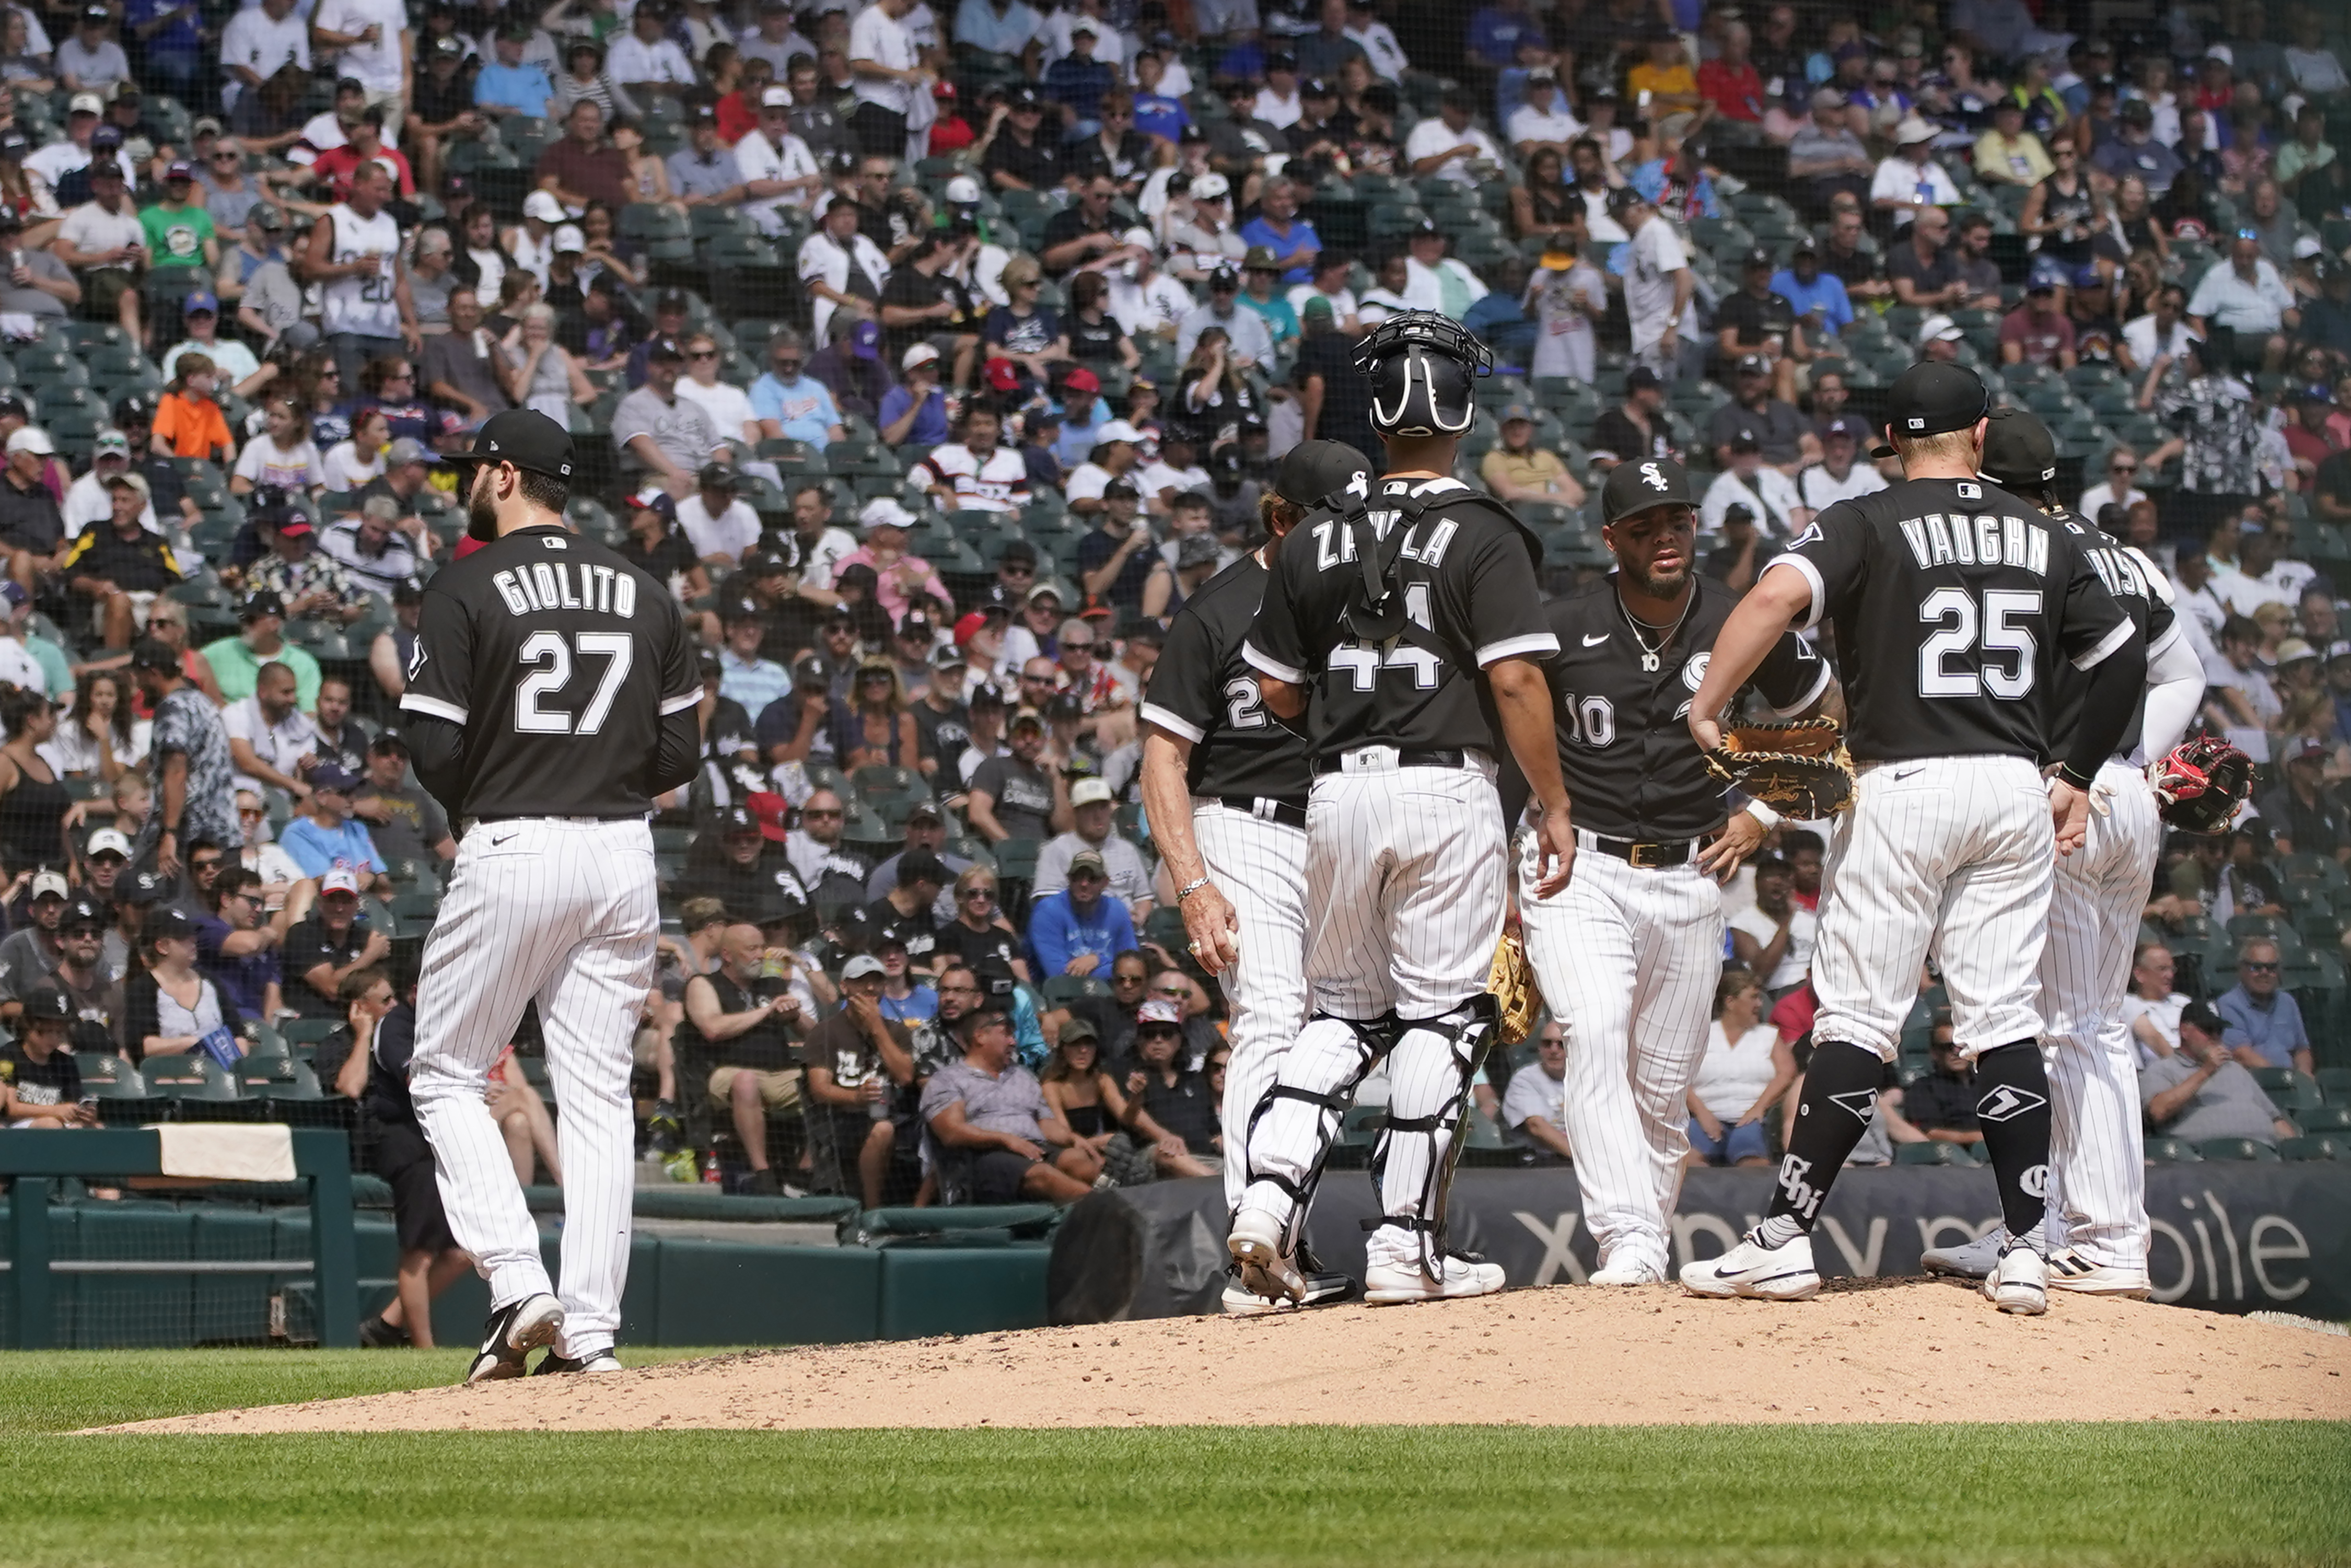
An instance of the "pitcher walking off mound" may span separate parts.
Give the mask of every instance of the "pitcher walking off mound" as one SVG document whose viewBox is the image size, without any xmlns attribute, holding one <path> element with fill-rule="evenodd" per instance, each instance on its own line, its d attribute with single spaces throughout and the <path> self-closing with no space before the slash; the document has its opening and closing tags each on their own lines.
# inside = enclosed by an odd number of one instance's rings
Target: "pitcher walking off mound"
<svg viewBox="0 0 2351 1568">
<path fill-rule="evenodd" d="M 1984 1290 L 2002 1312 L 2045 1312 L 2047 1270 L 2040 1249 L 2050 1151 L 2049 1082 L 2041 1053 L 2038 977 L 2056 855 L 2079 850 L 2095 774 L 2121 743 L 2145 673 L 2144 644 L 2076 541 L 2028 503 L 1978 478 L 1990 405 L 1982 382 L 1963 367 L 1929 361 L 1908 369 L 1889 390 L 1887 434 L 1908 477 L 1883 492 L 1830 506 L 1764 574 L 1722 629 L 1689 719 L 1701 747 L 1718 746 L 1724 706 L 1792 621 L 1832 620 L 1859 778 L 1853 809 L 1837 819 L 1823 883 L 1813 967 L 1816 1046 L 1766 1218 L 1722 1257 L 1685 1265 L 1680 1280 L 1696 1295 L 1802 1299 L 1819 1291 L 1809 1235 L 1839 1170 L 1868 1126 L 1925 959 L 1933 955 L 1951 996 L 1955 1044 L 1975 1063 L 1979 1115 L 2011 1238 Z M 2053 779 L 2044 781 L 2050 686 L 2061 658 L 2086 674 L 2082 721 Z"/>
<path fill-rule="evenodd" d="M 1562 1110 L 1587 1226 L 1602 1256 L 1593 1285 L 1664 1283 L 1672 1250 L 1668 1228 L 1688 1150 L 1685 1099 L 1705 1051 L 1710 1004 L 1721 967 L 1723 918 L 1712 876 L 1728 877 L 1778 819 L 1758 803 L 1726 821 L 1725 792 L 1688 736 L 1687 714 L 1735 596 L 1695 570 L 1695 513 L 1682 466 L 1668 460 L 1620 464 L 1603 490 L 1604 541 L 1617 561 L 1614 574 L 1548 607 L 1561 651 L 1550 668 L 1560 764 L 1577 818 L 1578 869 L 1568 887 L 1549 898 L 1536 894 L 1531 856 L 1521 865 L 1520 914 L 1528 955 L 1549 1008 L 1566 1028 L 1567 1084 Z M 1833 686 L 1827 664 L 1795 632 L 1784 631 L 1763 662 L 1755 684 L 1777 717 L 1814 712 Z"/>
<path fill-rule="evenodd" d="M 2145 765 L 2172 749 L 2203 699 L 2204 670 L 2177 620 L 2164 573 L 2141 552 L 2087 526 L 2054 498 L 2057 451 L 2045 425 L 2027 410 L 1997 413 L 1988 432 L 1982 470 L 1985 478 L 2037 505 L 2076 539 L 2145 640 L 2148 670 L 2117 752 L 2097 771 L 2083 848 L 2057 866 L 2040 974 L 2053 1122 L 2046 1230 L 2051 1288 L 2094 1294 L 2144 1296 L 2150 1291 L 2143 1151 L 2136 1050 L 2120 1014 L 2143 911 L 2160 848 L 2161 823 Z M 2007 1235 L 1997 1226 L 1982 1239 L 1960 1247 L 1931 1249 L 1921 1259 L 1929 1271 L 1982 1278 L 1995 1267 Z M 2062 745 L 2081 727 L 2088 676 L 2061 665 L 2053 690 L 2052 736 Z"/>
<path fill-rule="evenodd" d="M 511 411 L 488 420 L 467 455 L 469 532 L 486 547 L 443 569 L 427 587 L 402 703 L 403 732 L 420 779 L 464 830 L 451 883 L 423 957 L 411 1092 L 435 1157 L 450 1228 L 488 1281 L 494 1311 L 466 1382 L 522 1375 L 530 1350 L 555 1343 L 538 1371 L 619 1371 L 612 1351 L 629 1259 L 633 1171 L 629 1083 L 633 1030 L 653 977 L 658 912 L 649 817 L 654 797 L 692 779 L 699 748 L 700 680 L 679 605 L 656 581 L 564 525 L 573 448 L 563 428 L 534 411 Z M 542 1023 L 566 1176 L 561 1299 L 550 1294 L 537 1230 L 483 1095 L 487 1074 L 534 999 Z"/>
<path fill-rule="evenodd" d="M 1311 716 L 1312 782 L 1308 812 L 1306 971 L 1313 1013 L 1282 1061 L 1270 1103 L 1248 1137 L 1249 1176 L 1228 1244 L 1246 1288 L 1259 1296 L 1302 1299 L 1296 1232 L 1355 1084 L 1384 1056 L 1391 1061 L 1390 1115 L 1374 1158 L 1384 1217 L 1366 1242 L 1365 1301 L 1376 1304 L 1489 1293 L 1503 1285 L 1500 1268 L 1445 1247 L 1446 1193 L 1476 1070 L 1496 1025 L 1494 999 L 1484 990 L 1504 909 L 1507 841 L 1495 779 L 1505 740 L 1541 805 L 1540 890 L 1564 885 L 1574 850 L 1540 661 L 1557 650 L 1535 591 L 1541 547 L 1503 505 L 1450 478 L 1458 439 L 1474 419 L 1471 380 L 1491 364 L 1486 347 L 1447 317 L 1415 310 L 1389 317 L 1356 350 L 1388 458 L 1384 480 L 1324 498 L 1280 546 L 1245 652 L 1270 714 L 1292 727 Z"/>
<path fill-rule="evenodd" d="M 1369 480 L 1369 464 L 1354 448 L 1338 441 L 1304 442 L 1283 458 L 1274 489 L 1260 504 L 1269 539 L 1193 593 L 1171 624 L 1140 712 L 1145 727 L 1141 781 L 1145 810 L 1176 890 L 1193 955 L 1222 988 L 1228 1002 L 1230 1057 L 1222 1109 L 1228 1211 L 1238 1207 L 1246 1179 L 1248 1138 L 1308 1013 L 1304 951 L 1308 926 L 1306 803 L 1311 775 L 1305 738 L 1268 718 L 1242 649 L 1264 593 L 1268 562 L 1295 522 L 1324 497 Z M 1324 1304 L 1352 1293 L 1352 1281 L 1321 1270 L 1300 1249 L 1306 1291 L 1295 1305 Z M 1222 1302 L 1228 1313 L 1250 1316 L 1292 1303 L 1255 1294 L 1241 1282 L 1237 1266 L 1230 1270 Z"/>
</svg>

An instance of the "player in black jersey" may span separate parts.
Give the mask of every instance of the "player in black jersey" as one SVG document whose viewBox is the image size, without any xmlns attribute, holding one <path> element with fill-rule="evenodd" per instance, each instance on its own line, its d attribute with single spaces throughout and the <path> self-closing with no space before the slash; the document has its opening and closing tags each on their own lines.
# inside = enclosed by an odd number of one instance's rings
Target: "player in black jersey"
<svg viewBox="0 0 2351 1568">
<path fill-rule="evenodd" d="M 680 607 L 662 584 L 564 524 L 573 447 L 563 428 L 533 411 L 509 411 L 485 423 L 467 464 L 469 530 L 486 548 L 441 570 L 427 587 L 402 703 L 402 731 L 420 779 L 463 829 L 452 880 L 423 957 L 411 1092 L 435 1157 L 450 1228 L 488 1281 L 495 1312 L 467 1382 L 520 1375 L 532 1348 L 556 1343 L 539 1370 L 618 1371 L 612 1353 L 629 1256 L 634 1134 L 628 1091 L 633 1029 L 653 980 L 659 921 L 649 820 L 653 798 L 691 779 L 699 752 L 701 682 Z M 483 1096 L 487 1073 L 536 999 L 562 1119 L 566 1174 L 561 1301 L 550 1294 L 537 1231 Z"/>
<path fill-rule="evenodd" d="M 2037 505 L 2077 541 L 2119 604 L 2142 632 L 2148 669 L 2117 750 L 2097 772 L 2085 844 L 2057 865 L 2039 976 L 2053 1115 L 2052 1158 L 2045 1227 L 2051 1289 L 2140 1297 L 2150 1290 L 2136 1049 L 2120 1013 L 2163 830 L 2144 767 L 2173 747 L 2203 699 L 2203 669 L 2175 615 L 2166 578 L 2146 556 L 2093 528 L 2059 504 L 2053 490 L 2058 455 L 2044 424 L 2028 411 L 2011 409 L 1993 415 L 1982 461 L 1983 476 Z M 1997 1228 L 1966 1247 L 1933 1249 L 1923 1259 L 1930 1271 L 1981 1278 L 1993 1272 L 2009 1238 Z M 2061 745 L 2082 727 L 2090 679 L 2063 665 L 2050 690 L 2052 737 Z"/>
<path fill-rule="evenodd" d="M 1765 572 L 1725 625 L 1691 711 L 1690 730 L 1703 747 L 1718 743 L 1722 709 L 1791 622 L 1831 620 L 1860 778 L 1852 811 L 1839 817 L 1830 848 L 1813 964 L 1816 1044 L 1767 1218 L 1722 1257 L 1686 1265 L 1680 1278 L 1694 1293 L 1798 1299 L 1818 1291 L 1809 1233 L 1835 1175 L 1868 1125 L 1924 961 L 1932 953 L 1951 997 L 1955 1043 L 1975 1064 L 1980 1118 L 2011 1239 L 1986 1288 L 2002 1312 L 2045 1311 L 2045 1265 L 2040 1250 L 2050 1138 L 2049 1084 L 2039 1046 L 2038 978 L 2056 856 L 2081 847 L 2091 785 L 2121 742 L 2145 670 L 2144 644 L 2076 539 L 2028 502 L 1980 478 L 1990 399 L 1973 372 L 1933 361 L 1907 370 L 1888 392 L 1888 437 L 1908 476 L 1882 492 L 1831 505 Z M 2050 689 L 2063 663 L 2086 674 L 2082 720 L 2048 781 Z"/>
<path fill-rule="evenodd" d="M 1297 1299 L 1303 1288 L 1292 1259 L 1302 1209 L 1355 1082 L 1383 1056 L 1390 1061 L 1393 1096 L 1376 1161 L 1385 1218 L 1366 1243 L 1365 1299 L 1374 1304 L 1489 1292 L 1504 1282 L 1498 1266 L 1445 1249 L 1441 1228 L 1458 1130 L 1495 1017 L 1484 987 L 1503 913 L 1508 853 L 1495 777 L 1505 740 L 1541 805 L 1538 881 L 1547 893 L 1565 884 L 1574 848 L 1540 663 L 1557 649 L 1535 591 L 1541 546 L 1503 505 L 1449 478 L 1458 438 L 1474 418 L 1471 380 L 1491 363 L 1485 347 L 1447 317 L 1407 311 L 1385 320 L 1358 349 L 1386 454 L 1386 477 L 1327 497 L 1280 542 L 1245 652 L 1273 718 L 1308 728 L 1314 772 L 1308 817 L 1308 979 L 1313 1010 L 1250 1137 L 1249 1179 L 1228 1245 L 1251 1291 Z"/>
<path fill-rule="evenodd" d="M 1643 460 L 1617 465 L 1603 489 L 1604 540 L 1617 561 L 1614 574 L 1550 605 L 1547 618 L 1561 649 L 1550 666 L 1560 765 L 1577 816 L 1578 872 L 1567 888 L 1546 898 L 1534 891 L 1530 863 L 1519 900 L 1527 950 L 1549 1008 L 1566 1026 L 1568 1075 L 1563 1113 L 1586 1224 L 1602 1256 L 1591 1283 L 1629 1286 L 1664 1282 L 1672 1250 L 1668 1227 L 1688 1149 L 1686 1097 L 1705 1051 L 1725 926 L 1714 877 L 1728 877 L 1778 819 L 1760 802 L 1729 815 L 1723 785 L 1708 773 L 1686 722 L 1716 636 L 1738 598 L 1695 570 L 1695 513 L 1684 470 L 1673 461 Z M 1799 635 L 1785 631 L 1765 657 L 1753 684 L 1774 716 L 1816 712 L 1834 688 L 1827 665 Z"/>
<path fill-rule="evenodd" d="M 1208 973 L 1218 977 L 1230 1007 L 1230 1053 L 1223 1103 L 1228 1209 L 1237 1207 L 1246 1181 L 1248 1134 L 1306 1017 L 1307 800 L 1312 778 L 1304 737 L 1270 719 L 1242 649 L 1264 593 L 1268 559 L 1309 507 L 1368 477 L 1369 463 L 1343 442 L 1304 443 L 1283 457 L 1275 489 L 1260 500 L 1268 541 L 1212 578 L 1189 598 L 1171 624 L 1141 710 L 1145 730 L 1141 774 L 1144 807 L 1185 917 L 1191 951 Z M 1351 1285 L 1344 1276 L 1322 1274 L 1301 1255 L 1305 1305 L 1344 1298 Z M 1238 1314 L 1260 1313 L 1280 1303 L 1249 1291 L 1235 1270 L 1226 1287 L 1225 1309 Z"/>
</svg>

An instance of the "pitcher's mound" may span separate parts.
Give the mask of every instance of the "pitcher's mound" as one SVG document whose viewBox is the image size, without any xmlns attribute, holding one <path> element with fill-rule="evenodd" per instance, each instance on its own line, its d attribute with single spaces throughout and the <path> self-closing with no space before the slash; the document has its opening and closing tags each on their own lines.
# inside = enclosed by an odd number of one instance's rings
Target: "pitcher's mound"
<svg viewBox="0 0 2351 1568">
<path fill-rule="evenodd" d="M 822 1428 L 907 1427 L 1486 1423 L 1553 1425 L 1710 1422 L 1903 1422 L 2058 1418 L 2076 1420 L 2351 1418 L 2351 1339 L 2185 1309 L 2094 1299 L 2059 1299 L 2044 1318 L 2003 1317 L 1971 1290 L 1925 1281 L 1842 1281 L 1810 1303 L 1700 1301 L 1667 1286 L 1627 1291 L 1564 1286 L 1403 1308 L 1340 1307 L 1255 1319 L 1174 1319 L 919 1341 L 754 1352 L 600 1377 L 538 1378 L 172 1418 L 117 1429 L 191 1433 L 474 1429 Z"/>
</svg>

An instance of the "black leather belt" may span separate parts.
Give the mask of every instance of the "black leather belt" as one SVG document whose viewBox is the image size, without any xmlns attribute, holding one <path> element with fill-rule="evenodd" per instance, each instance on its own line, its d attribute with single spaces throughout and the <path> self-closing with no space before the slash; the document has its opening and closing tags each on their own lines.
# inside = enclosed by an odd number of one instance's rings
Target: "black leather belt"
<svg viewBox="0 0 2351 1568">
<path fill-rule="evenodd" d="M 1593 833 L 1590 839 L 1590 846 L 1604 853 L 1625 862 L 1637 869 L 1661 869 L 1683 865 L 1690 860 L 1691 841 L 1687 840 L 1662 842 L 1637 841 Z"/>
<path fill-rule="evenodd" d="M 1431 768 L 1459 768 L 1467 766 L 1467 754 L 1460 748 L 1399 750 L 1396 755 L 1395 768 L 1426 767 Z M 1315 758 L 1312 770 L 1317 777 L 1346 771 L 1340 756 Z"/>
<path fill-rule="evenodd" d="M 1227 809 L 1300 830 L 1305 829 L 1308 821 L 1304 802 L 1280 798 L 1231 796 L 1217 798 L 1218 803 Z"/>
</svg>

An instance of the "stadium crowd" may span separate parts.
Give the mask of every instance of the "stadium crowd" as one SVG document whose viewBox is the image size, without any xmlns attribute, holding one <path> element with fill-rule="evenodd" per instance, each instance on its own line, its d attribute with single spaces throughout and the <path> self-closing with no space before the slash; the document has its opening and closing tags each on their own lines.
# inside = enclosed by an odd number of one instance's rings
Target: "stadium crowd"
<svg viewBox="0 0 2351 1568">
<path fill-rule="evenodd" d="M 1304 438 L 1343 438 L 1377 458 L 1352 345 L 1391 310 L 1439 309 L 1486 337 L 1499 361 L 1463 465 L 1542 534 L 1554 592 L 1606 569 L 1588 497 L 1615 463 L 1674 456 L 1702 471 L 1704 570 L 1738 591 L 1823 507 L 1886 483 L 1867 455 L 1885 385 L 1914 359 L 1956 360 L 2050 423 L 2081 513 L 2161 562 L 2212 680 L 2204 722 L 2263 764 L 2256 812 L 2231 834 L 2168 847 L 2134 980 L 2153 1151 L 2285 1140 L 2347 1124 L 2309 1076 L 2342 1030 L 2351 859 L 2351 89 L 2340 10 L 2241 0 L 2094 33 L 2085 8 L 1989 0 L 1854 7 L 1668 0 L 1497 0 L 1461 15 L 1386 0 L 846 0 L 133 3 L 0 6 L 0 863 L 9 877 L 0 1010 L 24 1035 L 1 1065 L 10 1121 L 86 1124 L 113 1097 L 354 1102 L 397 1121 L 406 989 L 455 841 L 396 734 L 422 581 L 466 546 L 444 453 L 517 405 L 568 423 L 582 455 L 570 515 L 671 587 L 699 618 L 705 766 L 657 823 L 668 936 L 640 1042 L 647 1155 L 681 1178 L 888 1201 L 1045 1197 L 1217 1168 L 1222 999 L 1189 960 L 1137 806 L 1138 706 L 1170 618 L 1253 538 L 1273 464 Z M 1802 1067 L 1822 839 L 1793 823 L 1725 892 L 1732 925 L 1707 1063 L 1690 1098 L 1693 1160 L 1764 1163 Z M 1980 1138 L 1928 988 L 1860 1159 L 1962 1158 Z M 1565 1160 L 1557 1022 L 1481 1082 L 1475 1158 Z M 528 1019 L 496 1095 L 518 1174 L 560 1176 Z"/>
</svg>

